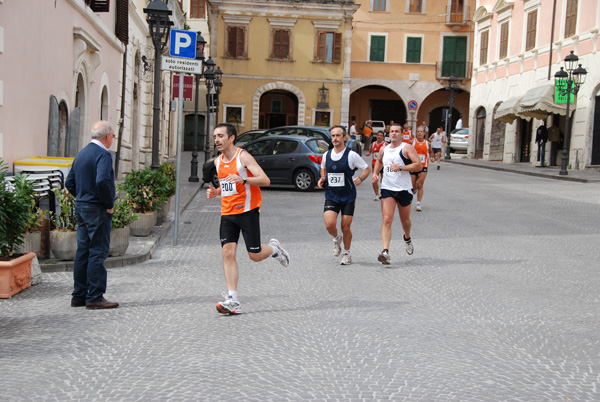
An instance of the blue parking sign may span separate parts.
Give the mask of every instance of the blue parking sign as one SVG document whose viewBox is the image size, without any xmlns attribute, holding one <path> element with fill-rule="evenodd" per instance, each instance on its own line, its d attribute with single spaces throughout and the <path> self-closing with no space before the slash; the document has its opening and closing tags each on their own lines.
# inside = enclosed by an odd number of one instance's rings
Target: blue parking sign
<svg viewBox="0 0 600 402">
<path fill-rule="evenodd" d="M 196 57 L 196 41 L 197 33 L 195 32 L 183 30 L 170 30 L 170 46 L 169 55 L 172 57 L 195 59 Z"/>
</svg>

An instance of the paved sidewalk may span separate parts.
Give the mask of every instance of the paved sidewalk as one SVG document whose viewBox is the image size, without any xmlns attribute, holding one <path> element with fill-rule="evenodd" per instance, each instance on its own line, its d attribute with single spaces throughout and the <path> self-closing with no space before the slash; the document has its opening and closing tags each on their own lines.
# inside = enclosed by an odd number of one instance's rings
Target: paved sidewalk
<svg viewBox="0 0 600 402">
<path fill-rule="evenodd" d="M 112 268 L 126 266 L 140 263 L 151 259 L 154 252 L 166 235 L 173 228 L 175 213 L 175 195 L 171 203 L 171 208 L 167 220 L 160 225 L 155 226 L 151 233 L 148 237 L 138 237 L 130 236 L 130 241 L 128 249 L 124 255 L 116 257 L 109 257 L 104 264 L 108 268 Z M 191 170 L 191 163 L 192 157 L 191 152 L 183 152 L 181 159 L 181 172 L 179 186 L 179 212 L 180 216 L 201 189 L 203 184 L 202 179 L 202 166 L 204 162 L 204 153 L 199 151 L 198 158 L 198 176 L 201 180 L 197 183 L 189 182 L 188 180 Z M 72 272 L 73 268 L 73 261 L 58 261 L 53 259 L 39 261 L 42 272 L 46 273 L 53 272 Z"/>
<path fill-rule="evenodd" d="M 549 178 L 559 180 L 573 181 L 577 182 L 588 183 L 600 182 L 600 171 L 594 170 L 582 170 L 568 169 L 568 174 L 564 176 L 559 175 L 560 167 L 540 167 L 532 166 L 527 163 L 521 163 L 509 164 L 501 162 L 489 161 L 478 159 L 469 159 L 463 154 L 452 154 L 452 159 L 445 162 L 481 168 L 533 176 Z"/>
</svg>

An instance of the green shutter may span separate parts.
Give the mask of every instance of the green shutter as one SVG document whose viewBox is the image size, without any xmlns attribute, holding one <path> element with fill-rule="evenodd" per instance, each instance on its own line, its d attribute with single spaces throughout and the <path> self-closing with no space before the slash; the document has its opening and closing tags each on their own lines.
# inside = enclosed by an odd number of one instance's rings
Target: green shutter
<svg viewBox="0 0 600 402">
<path fill-rule="evenodd" d="M 417 37 L 407 37 L 407 44 L 406 63 L 421 63 L 421 38 Z"/>
<path fill-rule="evenodd" d="M 466 65 L 467 41 L 466 37 L 448 36 L 444 38 L 444 44 L 442 66 L 442 76 L 447 77 L 454 75 L 459 78 L 465 77 Z"/>
<path fill-rule="evenodd" d="M 385 54 L 385 36 L 371 36 L 370 61 L 376 61 L 383 62 Z"/>
</svg>

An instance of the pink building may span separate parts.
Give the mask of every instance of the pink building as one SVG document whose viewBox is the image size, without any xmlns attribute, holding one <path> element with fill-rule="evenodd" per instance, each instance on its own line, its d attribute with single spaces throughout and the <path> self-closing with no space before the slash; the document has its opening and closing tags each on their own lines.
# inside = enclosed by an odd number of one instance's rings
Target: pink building
<svg viewBox="0 0 600 402">
<path fill-rule="evenodd" d="M 555 103 L 555 73 L 565 65 L 563 60 L 572 50 L 579 58 L 579 62 L 589 72 L 577 95 L 575 104 L 570 105 L 571 138 L 567 141 L 569 169 L 584 169 L 600 165 L 600 73 L 597 67 L 600 61 L 598 50 L 598 37 L 600 22 L 600 4 L 598 0 L 527 0 L 517 1 L 495 0 L 479 0 L 474 15 L 475 24 L 473 62 L 474 68 L 471 87 L 470 116 L 472 130 L 469 157 L 510 163 L 527 163 L 532 165 L 559 166 L 561 161 L 565 130 L 566 105 Z M 544 124 L 550 129 L 548 141 L 542 143 L 537 129 Z"/>
</svg>

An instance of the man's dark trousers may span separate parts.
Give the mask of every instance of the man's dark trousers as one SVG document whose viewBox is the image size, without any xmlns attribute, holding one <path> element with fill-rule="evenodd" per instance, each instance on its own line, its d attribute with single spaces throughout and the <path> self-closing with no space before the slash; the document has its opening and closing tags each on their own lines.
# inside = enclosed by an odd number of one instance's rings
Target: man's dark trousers
<svg viewBox="0 0 600 402">
<path fill-rule="evenodd" d="M 112 217 L 102 205 L 78 203 L 75 210 L 78 225 L 77 234 L 77 251 L 74 263 L 74 290 L 72 296 L 73 300 L 84 300 L 88 303 L 101 301 L 106 290 L 107 284 L 107 271 L 104 263 L 109 254 L 110 242 L 110 236 L 112 225 Z"/>
</svg>

